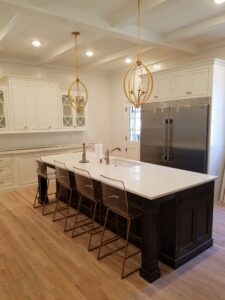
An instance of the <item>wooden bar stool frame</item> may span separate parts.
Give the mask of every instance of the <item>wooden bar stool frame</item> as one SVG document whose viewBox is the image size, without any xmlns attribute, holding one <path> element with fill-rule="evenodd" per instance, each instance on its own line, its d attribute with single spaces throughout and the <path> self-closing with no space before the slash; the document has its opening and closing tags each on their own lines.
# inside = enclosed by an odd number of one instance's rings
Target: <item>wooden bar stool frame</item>
<svg viewBox="0 0 225 300">
<path fill-rule="evenodd" d="M 136 272 L 140 270 L 140 267 L 137 268 L 125 274 L 126 260 L 142 252 L 138 250 L 131 254 L 127 256 L 127 251 L 129 243 L 130 228 L 132 220 L 142 216 L 141 210 L 137 209 L 137 214 L 130 215 L 129 210 L 129 206 L 128 202 L 126 189 L 123 181 L 111 178 L 101 175 L 102 197 L 103 203 L 107 208 L 107 210 L 101 240 L 101 245 L 99 248 L 97 258 L 99 260 L 123 249 L 125 249 L 123 260 L 122 270 L 121 275 L 121 280 Z M 104 240 L 104 237 L 108 220 L 109 212 L 112 212 L 122 217 L 122 218 L 126 219 L 127 223 L 127 227 L 126 234 L 125 245 L 109 252 L 101 256 L 101 251 L 104 246 L 114 241 L 118 240 L 119 237 L 123 236 L 123 233 L 118 235 L 118 228 L 117 231 L 117 235 L 110 239 Z"/>
</svg>

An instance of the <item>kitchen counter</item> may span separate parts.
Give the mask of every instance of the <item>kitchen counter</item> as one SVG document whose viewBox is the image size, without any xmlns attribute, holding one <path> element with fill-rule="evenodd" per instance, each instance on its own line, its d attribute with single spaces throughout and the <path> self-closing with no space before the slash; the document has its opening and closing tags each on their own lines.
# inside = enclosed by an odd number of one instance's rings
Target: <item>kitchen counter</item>
<svg viewBox="0 0 225 300">
<path fill-rule="evenodd" d="M 81 168 L 89 171 L 94 181 L 95 188 L 101 188 L 100 181 L 100 174 L 124 181 L 128 194 L 128 202 L 134 202 L 141 206 L 143 215 L 142 220 L 132 225 L 133 234 L 142 235 L 142 243 L 138 245 L 136 241 L 131 239 L 131 242 L 140 247 L 142 251 L 142 259 L 140 272 L 140 276 L 150 282 L 157 280 L 161 275 L 158 261 L 160 260 L 173 268 L 177 268 L 187 262 L 194 257 L 213 245 L 212 232 L 214 186 L 215 176 L 191 172 L 145 163 L 113 157 L 110 157 L 110 165 L 106 165 L 105 161 L 101 164 L 96 160 L 95 153 L 91 152 L 87 152 L 87 158 L 90 163 L 80 163 L 82 153 L 68 153 L 43 156 L 42 158 L 48 167 L 54 168 L 54 160 L 65 163 L 66 167 L 68 168 L 71 180 L 71 184 L 74 189 L 73 199 L 75 200 L 77 196 L 75 189 L 73 167 Z M 46 189 L 47 184 L 43 178 L 39 177 L 39 187 L 43 194 Z M 116 228 L 110 228 L 116 232 Z"/>
<path fill-rule="evenodd" d="M 20 154 L 34 152 L 52 151 L 53 150 L 73 149 L 73 148 L 77 150 L 78 149 L 82 150 L 82 145 L 80 144 L 67 144 L 63 145 L 57 145 L 38 147 L 34 147 L 20 148 L 6 149 L 0 150 L 0 155 L 5 155 Z M 88 144 L 87 147 L 89 147 Z"/>
<path fill-rule="evenodd" d="M 92 178 L 100 181 L 100 175 L 103 175 L 124 181 L 126 189 L 130 192 L 150 200 L 153 200 L 161 197 L 206 183 L 214 180 L 218 177 L 209 175 L 193 172 L 172 168 L 146 163 L 118 158 L 110 156 L 111 163 L 107 166 L 104 160 L 103 163 L 99 163 L 96 159 L 95 153 L 91 152 L 87 152 L 87 158 L 90 163 L 78 163 L 81 159 L 81 153 L 70 153 L 46 156 L 42 158 L 46 163 L 54 164 L 54 160 L 64 162 L 69 170 L 73 171 L 73 167 L 83 168 L 89 172 Z"/>
</svg>

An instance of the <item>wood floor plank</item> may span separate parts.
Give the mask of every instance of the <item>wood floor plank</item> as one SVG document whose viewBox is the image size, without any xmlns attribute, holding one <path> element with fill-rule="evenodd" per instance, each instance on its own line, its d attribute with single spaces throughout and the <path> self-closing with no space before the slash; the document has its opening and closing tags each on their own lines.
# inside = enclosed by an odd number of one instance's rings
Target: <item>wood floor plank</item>
<svg viewBox="0 0 225 300">
<path fill-rule="evenodd" d="M 125 299 L 145 300 L 149 299 L 156 300 L 175 300 L 179 299 L 190 300 L 225 300 L 225 205 L 215 204 L 213 230 L 214 246 L 176 270 L 173 270 L 160 262 L 162 277 L 151 285 L 136 274 L 122 280 L 120 279 L 121 265 L 121 259 L 117 254 L 100 261 L 96 260 L 96 251 L 88 253 L 87 248 L 88 237 L 82 236 L 75 239 L 71 239 L 71 232 L 64 234 L 62 222 L 53 223 L 51 215 L 43 217 L 40 209 L 33 209 L 32 205 L 36 189 L 29 189 L 0 194 L 0 300 L 44 299 L 49 300 L 73 300 L 110 300 Z M 134 258 L 133 263 L 138 263 Z"/>
</svg>

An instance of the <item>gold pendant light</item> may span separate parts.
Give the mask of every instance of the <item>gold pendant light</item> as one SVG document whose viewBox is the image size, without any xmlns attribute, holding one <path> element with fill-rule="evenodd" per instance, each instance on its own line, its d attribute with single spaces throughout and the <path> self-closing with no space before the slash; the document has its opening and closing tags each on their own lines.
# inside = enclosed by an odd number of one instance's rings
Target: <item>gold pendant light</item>
<svg viewBox="0 0 225 300">
<path fill-rule="evenodd" d="M 68 100 L 71 105 L 77 112 L 84 111 L 84 107 L 86 106 L 88 98 L 88 92 L 86 87 L 84 83 L 79 79 L 78 68 L 78 54 L 77 37 L 81 34 L 78 32 L 72 32 L 72 36 L 73 34 L 75 38 L 75 60 L 76 74 L 76 78 L 71 84 L 69 87 L 68 92 Z"/>
<path fill-rule="evenodd" d="M 137 44 L 137 59 L 135 65 L 131 66 L 128 70 L 125 76 L 123 84 L 125 94 L 130 103 L 131 103 L 137 108 L 141 107 L 145 103 L 147 102 L 152 93 L 153 87 L 153 78 L 150 71 L 147 66 L 142 63 L 140 56 L 141 45 L 140 30 L 140 0 L 137 0 L 138 14 L 138 21 Z"/>
</svg>

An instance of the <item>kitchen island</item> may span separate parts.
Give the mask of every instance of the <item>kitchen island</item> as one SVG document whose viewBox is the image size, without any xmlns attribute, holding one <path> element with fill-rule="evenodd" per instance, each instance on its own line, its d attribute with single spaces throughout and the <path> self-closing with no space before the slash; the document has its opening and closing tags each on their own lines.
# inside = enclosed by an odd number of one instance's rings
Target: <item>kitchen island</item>
<svg viewBox="0 0 225 300">
<path fill-rule="evenodd" d="M 72 175 L 74 166 L 83 169 L 88 170 L 95 182 L 99 183 L 101 174 L 102 175 L 124 181 L 127 192 L 129 201 L 136 202 L 141 206 L 143 211 L 142 230 L 143 241 L 141 246 L 142 252 L 142 262 L 140 275 L 148 281 L 152 282 L 160 277 L 160 271 L 158 261 L 160 260 L 172 267 L 177 268 L 209 247 L 213 245 L 212 234 L 213 204 L 215 176 L 181 170 L 135 161 L 110 157 L 110 164 L 100 163 L 96 160 L 95 153 L 89 151 L 86 156 L 90 163 L 80 163 L 81 157 L 81 153 L 69 153 L 56 155 L 52 155 L 41 157 L 48 167 L 54 167 L 54 160 L 63 162 Z M 38 181 L 42 186 L 42 192 L 46 183 L 42 181 Z"/>
</svg>

